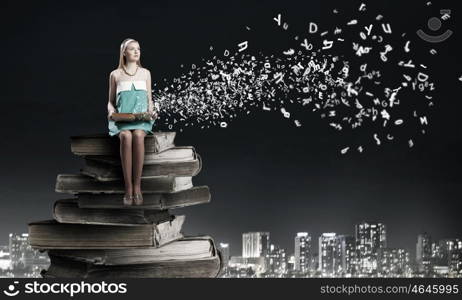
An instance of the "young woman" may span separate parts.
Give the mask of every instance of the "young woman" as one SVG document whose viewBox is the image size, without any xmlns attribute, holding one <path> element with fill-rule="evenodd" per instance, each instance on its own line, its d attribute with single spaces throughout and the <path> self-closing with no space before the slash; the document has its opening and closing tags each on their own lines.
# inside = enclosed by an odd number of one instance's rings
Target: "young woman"
<svg viewBox="0 0 462 300">
<path fill-rule="evenodd" d="M 125 183 L 125 194 L 123 198 L 124 205 L 143 205 L 143 200 L 141 189 L 141 178 L 145 152 L 144 143 L 144 137 L 148 134 L 153 134 L 152 129 L 157 114 L 154 110 L 154 106 L 152 100 L 150 71 L 142 67 L 140 61 L 141 52 L 139 43 L 135 39 L 128 38 L 123 41 L 120 47 L 120 55 L 118 68 L 112 71 L 109 76 L 109 100 L 107 106 L 108 110 L 109 134 L 111 136 L 118 135 L 120 142 L 120 153 L 124 179 Z M 149 112 L 152 118 L 151 121 L 117 122 L 111 119 L 114 112 L 123 113 L 132 113 Z M 133 183 L 132 180 L 132 170 L 133 172 Z"/>
</svg>

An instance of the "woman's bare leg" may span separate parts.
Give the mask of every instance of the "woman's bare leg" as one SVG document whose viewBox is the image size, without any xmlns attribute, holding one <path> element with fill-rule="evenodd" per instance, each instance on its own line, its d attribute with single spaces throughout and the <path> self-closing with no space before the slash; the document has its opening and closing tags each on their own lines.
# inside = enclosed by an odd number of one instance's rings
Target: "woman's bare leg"
<svg viewBox="0 0 462 300">
<path fill-rule="evenodd" d="M 144 160 L 145 149 L 144 144 L 144 138 L 146 134 L 144 130 L 136 129 L 133 133 L 133 165 L 134 187 L 134 194 L 141 194 L 141 178 Z"/>
<path fill-rule="evenodd" d="M 129 196 L 133 195 L 132 172 L 132 132 L 129 130 L 123 130 L 119 133 L 120 143 L 120 149 L 121 161 L 123 170 L 123 174 L 125 183 L 125 196 Z"/>
</svg>

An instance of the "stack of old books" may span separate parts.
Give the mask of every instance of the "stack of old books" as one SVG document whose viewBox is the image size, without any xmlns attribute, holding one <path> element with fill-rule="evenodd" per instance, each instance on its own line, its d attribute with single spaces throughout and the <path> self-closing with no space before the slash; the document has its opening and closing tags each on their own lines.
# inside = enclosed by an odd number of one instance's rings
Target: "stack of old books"
<svg viewBox="0 0 462 300">
<path fill-rule="evenodd" d="M 186 216 L 170 214 L 171 209 L 210 202 L 210 192 L 208 186 L 193 186 L 192 177 L 200 172 L 202 165 L 201 157 L 192 146 L 174 146 L 175 132 L 156 132 L 145 137 L 145 156 L 141 184 L 144 201 L 143 205 L 133 205 L 127 206 L 123 204 L 124 184 L 120 155 L 120 143 L 118 137 L 111 137 L 106 134 L 71 137 L 71 151 L 84 159 L 85 164 L 78 174 L 58 174 L 55 191 L 75 195 L 71 198 L 57 200 L 53 206 L 53 219 L 28 223 L 30 245 L 41 252 L 47 252 L 50 258 L 50 267 L 40 273 L 43 278 L 68 277 L 80 278 L 179 277 L 217 277 L 222 269 L 222 257 L 212 238 L 207 235 L 187 236 L 181 231 Z"/>
</svg>

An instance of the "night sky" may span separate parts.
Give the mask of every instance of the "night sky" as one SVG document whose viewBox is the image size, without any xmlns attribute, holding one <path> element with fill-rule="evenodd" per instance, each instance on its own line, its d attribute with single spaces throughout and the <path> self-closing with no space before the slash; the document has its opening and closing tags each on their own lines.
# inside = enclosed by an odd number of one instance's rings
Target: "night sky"
<svg viewBox="0 0 462 300">
<path fill-rule="evenodd" d="M 209 204 L 174 210 L 174 214 L 186 214 L 184 234 L 210 234 L 217 242 L 230 242 L 231 255 L 241 255 L 241 233 L 249 231 L 270 231 L 271 242 L 286 248 L 290 255 L 294 250 L 294 238 L 297 232 L 306 231 L 311 234 L 317 250 L 317 238 L 323 231 L 354 235 L 354 224 L 366 220 L 386 223 L 389 247 L 407 247 L 414 256 L 417 234 L 427 231 L 436 239 L 462 236 L 462 190 L 461 157 L 462 135 L 460 130 L 461 88 L 459 15 L 453 1 L 435 1 L 428 8 L 425 1 L 365 1 L 370 15 L 383 14 L 397 31 L 408 33 L 416 60 L 426 64 L 437 88 L 433 93 L 435 105 L 428 116 L 429 124 L 425 135 L 415 133 L 414 146 L 410 149 L 404 141 L 377 146 L 368 140 L 364 153 L 352 152 L 342 156 L 338 150 L 347 143 L 361 144 L 354 130 L 339 133 L 309 110 L 298 112 L 304 126 L 296 127 L 278 112 L 258 111 L 235 119 L 225 128 L 189 128 L 177 133 L 176 145 L 193 145 L 203 158 L 203 169 L 193 180 L 194 185 L 209 185 L 212 197 Z M 245 39 L 252 41 L 252 48 L 271 54 L 287 49 L 289 41 L 277 29 L 272 19 L 280 12 L 295 31 L 306 32 L 310 21 L 328 29 L 351 18 L 348 14 L 356 12 L 361 1 L 299 1 L 201 1 L 164 1 L 158 4 L 153 1 L 113 1 L 37 2 L 7 1 L 2 4 L 2 137 L 0 141 L 1 210 L 0 244 L 7 244 L 9 232 L 27 232 L 27 222 L 52 218 L 53 201 L 72 196 L 54 192 L 56 176 L 61 173 L 78 173 L 84 161 L 70 152 L 70 136 L 107 132 L 107 112 L 108 74 L 117 67 L 119 46 L 123 39 L 130 37 L 140 41 L 142 65 L 151 71 L 153 83 L 161 84 L 184 72 L 180 65 L 200 64 L 201 59 L 217 54 L 208 50 L 211 45 L 220 51 L 232 48 Z M 430 45 L 414 35 L 418 28 L 426 29 L 427 20 L 445 8 L 452 9 L 451 19 L 443 25 L 455 32 L 446 42 Z M 331 13 L 337 7 L 344 15 L 336 17 Z M 428 53 L 434 47 L 439 53 L 433 56 Z M 246 32 L 245 25 L 253 29 Z"/>
</svg>

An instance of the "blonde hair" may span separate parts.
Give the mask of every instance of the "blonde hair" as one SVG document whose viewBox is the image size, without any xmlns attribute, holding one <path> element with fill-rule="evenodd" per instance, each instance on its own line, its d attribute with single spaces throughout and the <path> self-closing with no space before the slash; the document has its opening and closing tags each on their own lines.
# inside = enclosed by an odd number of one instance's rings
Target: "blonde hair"
<svg viewBox="0 0 462 300">
<path fill-rule="evenodd" d="M 130 42 L 137 42 L 137 43 L 139 42 L 131 38 L 127 38 L 121 43 L 120 48 L 119 64 L 118 67 L 120 70 L 126 63 L 126 59 L 124 55 L 123 55 L 125 50 L 127 46 Z M 139 58 L 137 62 L 138 66 L 141 67 L 141 61 L 140 63 L 141 58 Z"/>
</svg>

